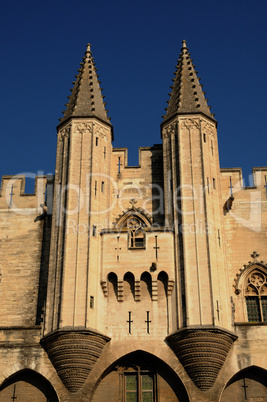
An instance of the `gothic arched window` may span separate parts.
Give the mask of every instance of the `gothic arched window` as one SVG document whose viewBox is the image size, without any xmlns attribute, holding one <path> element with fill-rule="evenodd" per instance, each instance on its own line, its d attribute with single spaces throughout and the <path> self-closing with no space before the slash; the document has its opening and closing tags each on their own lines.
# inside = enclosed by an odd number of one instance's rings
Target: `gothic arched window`
<svg viewBox="0 0 267 402">
<path fill-rule="evenodd" d="M 127 226 L 129 234 L 129 247 L 132 248 L 144 248 L 145 246 L 145 240 L 144 223 L 138 217 L 134 216 L 130 218 L 129 218 L 127 222 Z"/>
<path fill-rule="evenodd" d="M 248 319 L 249 322 L 267 322 L 267 275 L 263 271 L 259 269 L 254 269 L 248 276 L 246 280 L 245 293 L 246 302 Z"/>
</svg>

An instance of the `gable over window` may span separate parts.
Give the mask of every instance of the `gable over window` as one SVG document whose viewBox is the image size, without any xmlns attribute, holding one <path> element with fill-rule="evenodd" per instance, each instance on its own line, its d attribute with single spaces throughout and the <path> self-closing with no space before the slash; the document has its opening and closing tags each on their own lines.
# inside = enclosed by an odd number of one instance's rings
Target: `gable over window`
<svg viewBox="0 0 267 402">
<path fill-rule="evenodd" d="M 240 295 L 236 300 L 237 305 L 236 312 L 242 320 L 241 306 L 244 306 L 243 313 L 243 319 L 251 323 L 267 323 L 267 264 L 258 260 L 259 255 L 255 250 L 251 255 L 254 261 L 249 261 L 249 263 L 241 268 L 234 281 L 234 286 L 236 295 Z"/>
<path fill-rule="evenodd" d="M 151 220 L 143 210 L 139 208 L 131 207 L 128 211 L 118 218 L 115 224 L 115 229 L 121 232 L 128 232 L 128 249 L 138 249 L 145 248 L 146 245 L 145 240 L 146 236 L 146 232 L 151 226 Z"/>
</svg>

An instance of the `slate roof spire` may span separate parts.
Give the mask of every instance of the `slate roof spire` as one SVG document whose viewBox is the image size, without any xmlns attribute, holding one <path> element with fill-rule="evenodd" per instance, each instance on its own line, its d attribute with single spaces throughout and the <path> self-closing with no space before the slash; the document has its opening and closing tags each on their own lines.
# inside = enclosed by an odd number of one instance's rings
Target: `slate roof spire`
<svg viewBox="0 0 267 402">
<path fill-rule="evenodd" d="M 102 96 L 100 85 L 101 82 L 98 80 L 98 76 L 91 50 L 91 45 L 88 44 L 81 66 L 78 70 L 79 74 L 75 76 L 77 81 L 73 82 L 74 86 L 69 97 L 69 102 L 65 104 L 66 108 L 64 115 L 60 120 L 60 124 L 61 124 L 71 117 L 95 117 L 108 124 L 111 126 L 110 119 L 107 115 L 107 111 L 105 107 L 106 104 L 103 100 L 104 96 Z"/>
<path fill-rule="evenodd" d="M 197 77 L 197 71 L 193 68 L 195 67 L 189 53 L 185 39 L 182 43 L 182 49 L 176 67 L 175 77 L 173 79 L 173 84 L 170 89 L 172 89 L 166 110 L 166 114 L 163 118 L 163 123 L 177 115 L 182 114 L 186 114 L 201 113 L 214 120 L 214 115 L 210 112 L 210 108 L 207 104 L 207 100 L 205 98 L 205 93 L 202 89 L 202 86 L 199 82 L 200 78 Z"/>
</svg>

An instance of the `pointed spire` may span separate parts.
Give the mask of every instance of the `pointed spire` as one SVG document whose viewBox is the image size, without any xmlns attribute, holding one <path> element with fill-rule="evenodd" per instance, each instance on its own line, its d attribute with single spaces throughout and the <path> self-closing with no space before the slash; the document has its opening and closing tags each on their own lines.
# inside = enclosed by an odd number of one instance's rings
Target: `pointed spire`
<svg viewBox="0 0 267 402">
<path fill-rule="evenodd" d="M 188 51 L 185 39 L 184 41 L 183 39 L 181 52 L 176 67 L 175 77 L 173 79 L 173 84 L 171 87 L 172 91 L 170 94 L 170 100 L 168 101 L 168 105 L 166 109 L 166 115 L 162 117 L 164 122 L 179 114 L 184 114 L 201 113 L 215 120 L 211 112 L 204 95 L 206 93 L 202 90 L 202 86 L 199 82 L 200 78 L 197 77 L 197 71 L 193 68 L 195 67 Z"/>
<path fill-rule="evenodd" d="M 60 120 L 60 124 L 64 122 L 71 117 L 96 117 L 108 124 L 111 125 L 107 112 L 101 91 L 100 82 L 98 79 L 97 71 L 91 51 L 91 45 L 88 44 L 81 66 L 78 70 L 79 73 L 76 77 L 76 81 L 73 82 L 74 86 L 69 97 L 69 101 L 66 105 L 66 109 L 63 113 L 65 114 Z"/>
</svg>

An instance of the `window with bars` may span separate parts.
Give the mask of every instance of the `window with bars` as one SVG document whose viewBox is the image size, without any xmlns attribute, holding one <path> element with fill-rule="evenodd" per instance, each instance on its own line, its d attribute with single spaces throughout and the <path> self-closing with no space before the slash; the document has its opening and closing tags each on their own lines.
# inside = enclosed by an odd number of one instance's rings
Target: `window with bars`
<svg viewBox="0 0 267 402">
<path fill-rule="evenodd" d="M 259 270 L 255 270 L 248 276 L 246 284 L 245 293 L 248 321 L 251 322 L 267 322 L 267 276 L 263 271 Z"/>
<path fill-rule="evenodd" d="M 134 372 L 124 373 L 125 381 L 125 395 L 124 402 L 155 402 L 155 381 L 154 374 L 152 373 L 137 371 L 139 372 Z"/>
</svg>

